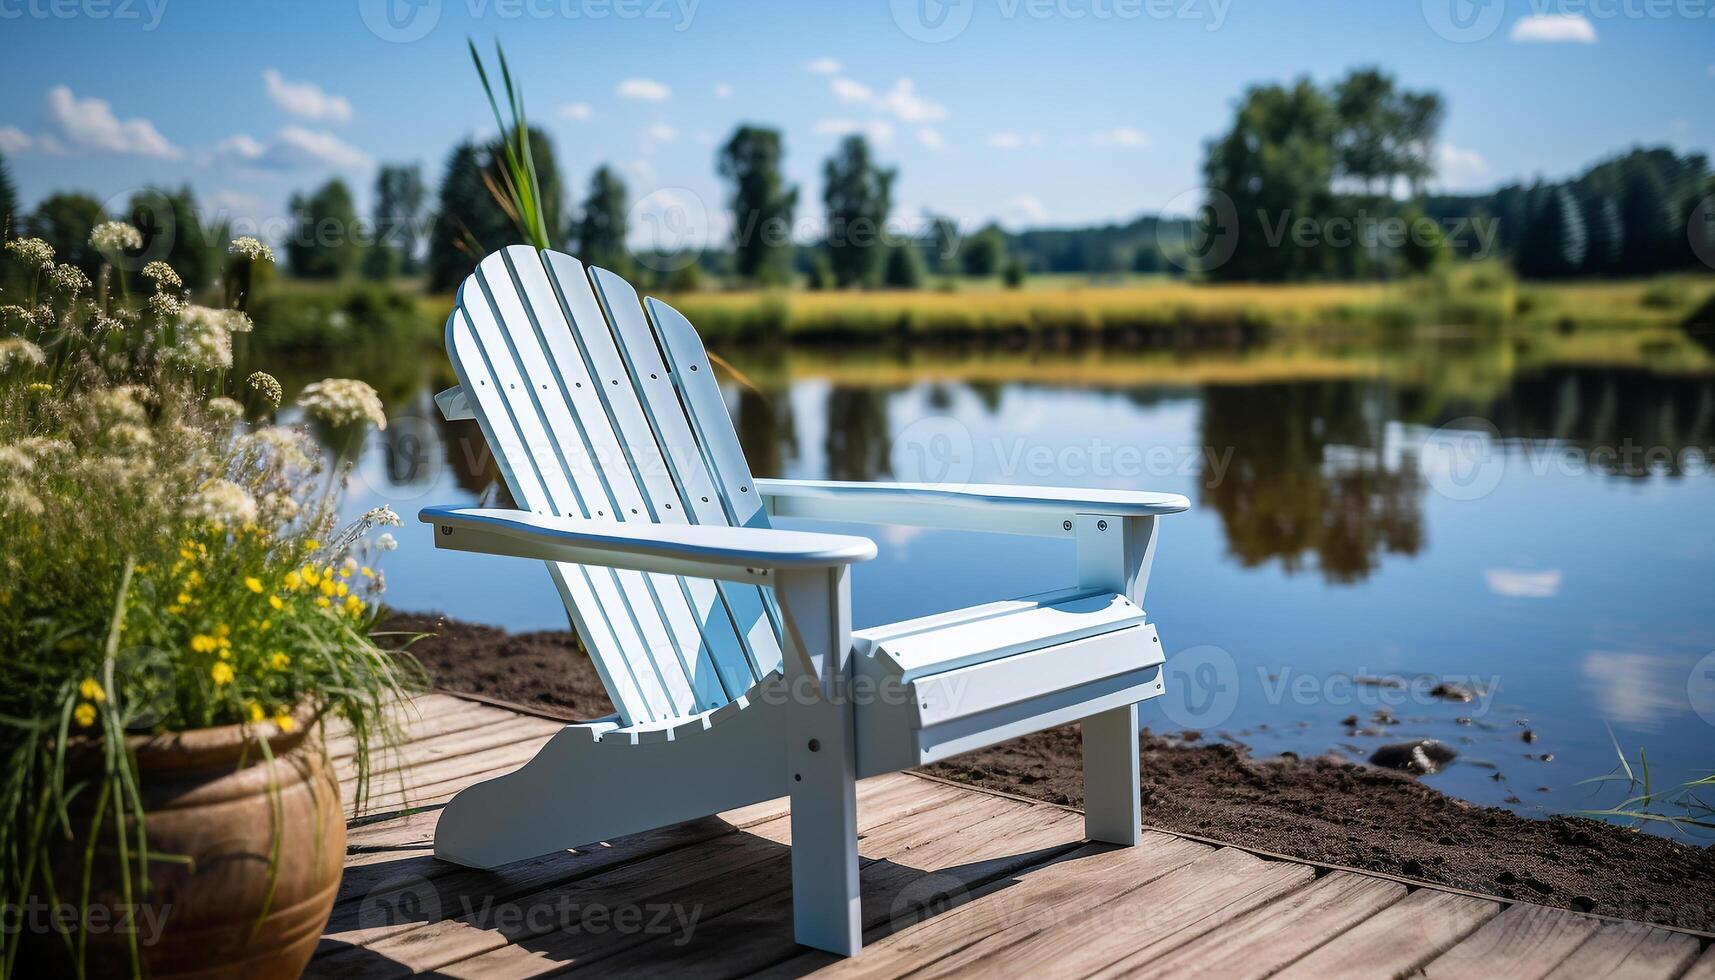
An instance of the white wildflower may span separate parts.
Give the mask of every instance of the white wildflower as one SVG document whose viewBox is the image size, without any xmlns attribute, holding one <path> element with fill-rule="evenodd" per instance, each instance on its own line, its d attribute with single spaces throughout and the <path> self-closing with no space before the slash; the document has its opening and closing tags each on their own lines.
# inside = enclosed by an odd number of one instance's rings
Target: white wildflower
<svg viewBox="0 0 1715 980">
<path fill-rule="evenodd" d="M 258 371 L 251 374 L 247 379 L 247 385 L 252 389 L 258 392 L 273 408 L 279 408 L 283 395 L 283 390 L 278 380 L 268 373 Z"/>
<path fill-rule="evenodd" d="M 367 511 L 360 519 L 360 524 L 367 528 L 384 526 L 389 527 L 396 527 L 401 526 L 401 519 L 387 504 Z"/>
<path fill-rule="evenodd" d="M 143 242 L 141 232 L 130 223 L 118 221 L 108 221 L 95 226 L 90 235 L 89 244 L 99 252 L 106 256 L 111 257 L 134 250 L 141 249 Z"/>
<path fill-rule="evenodd" d="M 230 254 L 239 255 L 254 261 L 274 262 L 274 255 L 270 247 L 255 237 L 243 236 L 232 241 L 229 246 Z"/>
<path fill-rule="evenodd" d="M 229 369 L 232 364 L 231 334 L 235 328 L 249 329 L 249 319 L 234 311 L 213 308 L 194 304 L 186 304 L 180 315 L 180 331 L 176 347 L 168 353 L 172 359 L 195 370 Z"/>
<path fill-rule="evenodd" d="M 31 269 L 38 271 L 50 270 L 53 266 L 55 253 L 51 245 L 39 238 L 19 238 L 6 243 L 7 250 L 12 252 L 19 262 Z"/>
<path fill-rule="evenodd" d="M 124 422 L 142 424 L 148 419 L 142 400 L 146 392 L 141 386 L 123 385 L 94 391 L 88 397 L 88 403 L 96 419 L 103 424 L 112 424 Z"/>
<path fill-rule="evenodd" d="M 238 526 L 256 521 L 258 510 L 255 500 L 241 487 L 229 480 L 216 478 L 204 483 L 193 497 L 187 509 L 187 516 L 193 519 L 204 520 L 223 527 Z"/>
<path fill-rule="evenodd" d="M 309 384 L 299 395 L 296 403 L 312 417 L 331 426 L 344 426 L 369 420 L 380 429 L 386 429 L 386 416 L 378 393 L 368 384 L 355 379 L 331 378 Z"/>
<path fill-rule="evenodd" d="M 268 526 L 277 527 L 290 521 L 298 515 L 300 508 L 298 502 L 290 493 L 280 490 L 274 490 L 264 495 L 259 502 L 258 511 L 261 522 Z"/>
<path fill-rule="evenodd" d="M 39 516 L 45 511 L 41 500 L 24 487 L 14 482 L 0 487 L 0 515 L 22 514 L 26 516 Z"/>
<path fill-rule="evenodd" d="M 155 283 L 158 290 L 171 290 L 180 288 L 184 285 L 182 279 L 170 265 L 163 261 L 155 260 L 145 264 L 141 274 Z"/>
<path fill-rule="evenodd" d="M 384 551 L 392 551 L 397 549 L 398 545 L 397 540 L 393 534 L 383 532 L 377 539 L 376 544 L 379 550 Z"/>
<path fill-rule="evenodd" d="M 314 451 L 311 443 L 302 432 L 283 426 L 267 426 L 251 433 L 244 438 L 251 445 L 255 447 L 258 453 L 272 460 L 285 469 L 308 470 L 314 467 Z"/>
<path fill-rule="evenodd" d="M 216 420 L 228 422 L 238 419 L 243 416 L 243 406 L 237 401 L 231 398 L 220 396 L 208 400 L 206 407 L 209 412 Z"/>
<path fill-rule="evenodd" d="M 21 447 L 10 445 L 0 445 L 0 476 L 12 473 L 28 473 L 34 468 L 35 462 L 34 458 Z"/>
<path fill-rule="evenodd" d="M 0 371 L 15 365 L 30 366 L 39 366 L 45 363 L 45 354 L 37 345 L 19 337 L 0 338 Z"/>
<path fill-rule="evenodd" d="M 78 294 L 92 289 L 91 281 L 81 269 L 71 265 L 61 264 L 53 268 L 49 275 L 50 281 L 54 287 L 71 294 L 74 298 Z"/>
<path fill-rule="evenodd" d="M 148 303 L 152 311 L 158 316 L 164 319 L 176 318 L 185 311 L 186 302 L 180 297 L 162 290 L 154 294 L 149 298 Z"/>
<path fill-rule="evenodd" d="M 122 451 L 128 452 L 150 448 L 154 441 L 149 429 L 142 425 L 130 422 L 122 422 L 109 427 L 104 434 L 104 438 L 112 447 Z"/>
</svg>

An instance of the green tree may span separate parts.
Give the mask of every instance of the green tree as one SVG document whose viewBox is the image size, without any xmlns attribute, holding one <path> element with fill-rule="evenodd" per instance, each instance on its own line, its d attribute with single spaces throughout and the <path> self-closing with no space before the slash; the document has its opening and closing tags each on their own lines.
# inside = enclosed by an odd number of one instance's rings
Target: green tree
<svg viewBox="0 0 1715 980">
<path fill-rule="evenodd" d="M 22 215 L 19 209 L 16 187 L 10 175 L 4 156 L 0 154 L 0 239 L 13 237 L 17 234 Z"/>
<path fill-rule="evenodd" d="M 782 284 L 790 280 L 792 264 L 791 232 L 799 190 L 786 187 L 781 170 L 785 150 L 779 130 L 741 125 L 720 152 L 718 160 L 719 174 L 733 185 L 730 205 L 733 215 L 734 266 L 736 275 L 743 280 L 770 285 Z"/>
<path fill-rule="evenodd" d="M 1006 240 L 1004 232 L 995 224 L 991 223 L 973 235 L 968 237 L 964 243 L 962 264 L 964 273 L 970 276 L 985 277 L 999 274 L 1006 259 Z"/>
<path fill-rule="evenodd" d="M 55 250 L 57 262 L 74 264 L 93 279 L 98 273 L 104 260 L 89 244 L 89 237 L 96 224 L 108 220 L 100 201 L 88 195 L 70 192 L 58 192 L 42 200 L 26 222 L 28 235 L 46 240 Z"/>
<path fill-rule="evenodd" d="M 874 162 L 868 144 L 861 135 L 845 137 L 836 153 L 824 165 L 827 253 L 836 284 L 841 288 L 872 285 L 877 279 L 886 250 L 885 223 L 891 209 L 891 192 L 897 171 L 878 167 Z"/>
<path fill-rule="evenodd" d="M 1530 224 L 1523 248 L 1515 262 L 1521 274 L 1533 278 L 1550 278 L 1570 276 L 1578 272 L 1584 262 L 1588 247 L 1588 237 L 1585 223 L 1576 199 L 1568 185 L 1541 185 L 1533 191 Z"/>
<path fill-rule="evenodd" d="M 823 291 L 835 288 L 835 280 L 833 268 L 825 252 L 818 251 L 811 257 L 806 282 L 807 288 L 812 291 Z"/>
<path fill-rule="evenodd" d="M 1409 270 L 1420 274 L 1429 271 L 1444 261 L 1448 253 L 1448 248 L 1440 226 L 1425 215 L 1422 210 L 1415 207 L 1406 207 L 1399 216 L 1404 225 L 1405 237 L 1400 249 L 1400 256 Z"/>
<path fill-rule="evenodd" d="M 444 169 L 428 251 L 427 270 L 431 289 L 444 290 L 457 287 L 485 255 L 522 240 L 516 226 L 495 199 L 489 187 L 502 188 L 504 163 L 497 143 L 479 144 L 464 142 L 450 152 Z M 545 133 L 533 127 L 529 131 L 531 152 L 542 193 L 545 224 L 556 245 L 562 245 L 568 225 L 565 210 L 565 193 L 555 161 L 552 143 Z"/>
<path fill-rule="evenodd" d="M 1276 280 L 1302 278 L 1323 271 L 1330 263 L 1314 243 L 1296 243 L 1290 234 L 1293 221 L 1326 215 L 1330 209 L 1330 185 L 1335 166 L 1333 140 L 1338 120 L 1328 100 L 1307 78 L 1288 87 L 1277 85 L 1252 86 L 1239 104 L 1231 130 L 1209 145 L 1204 170 L 1212 200 L 1199 220 L 1204 229 L 1195 242 L 1205 274 L 1222 280 Z M 1231 256 L 1222 255 L 1230 245 Z"/>
<path fill-rule="evenodd" d="M 1589 246 L 1582 271 L 1587 274 L 1596 275 L 1612 273 L 1619 265 L 1623 254 L 1624 230 L 1618 204 L 1614 198 L 1604 193 L 1595 192 L 1587 199 L 1584 208 L 1589 239 Z"/>
<path fill-rule="evenodd" d="M 936 273 L 942 275 L 955 275 L 959 272 L 958 255 L 961 243 L 961 238 L 957 225 L 951 218 L 943 216 L 931 216 L 930 221 L 930 239 L 933 252 L 933 268 Z"/>
<path fill-rule="evenodd" d="M 925 274 L 924 264 L 918 248 L 912 241 L 901 241 L 889 247 L 883 274 L 883 282 L 887 287 L 897 289 L 916 289 L 921 287 Z"/>
<path fill-rule="evenodd" d="M 600 266 L 623 276 L 631 274 L 631 261 L 626 245 L 628 204 L 626 186 L 611 168 L 604 163 L 592 174 L 588 195 L 583 202 L 577 223 L 575 236 L 580 257 L 587 266 Z"/>
<path fill-rule="evenodd" d="M 1013 256 L 1008 259 L 1003 269 L 1002 276 L 1004 285 L 1010 289 L 1019 289 L 1024 285 L 1026 274 L 1025 265 L 1020 258 Z"/>
<path fill-rule="evenodd" d="M 192 188 L 186 183 L 177 192 L 154 187 L 140 191 L 131 197 L 125 218 L 142 232 L 144 242 L 142 254 L 169 262 L 189 289 L 201 289 L 212 283 L 220 269 L 224 253 L 223 240 L 204 227 Z M 160 237 L 167 239 L 163 255 Z"/>
<path fill-rule="evenodd" d="M 1439 95 L 1431 92 L 1411 92 L 1397 88 L 1394 78 L 1375 67 L 1354 70 L 1334 85 L 1331 96 L 1339 127 L 1334 135 L 1337 166 L 1341 175 L 1361 183 L 1367 195 L 1388 194 L 1396 180 L 1404 177 L 1415 189 L 1433 173 L 1433 148 L 1444 109 Z"/>
<path fill-rule="evenodd" d="M 1622 267 L 1626 272 L 1639 273 L 1655 271 L 1662 265 L 1674 232 L 1675 216 L 1667 182 L 1658 170 L 1639 162 L 1630 162 L 1623 171 L 1619 206 L 1623 231 Z"/>
<path fill-rule="evenodd" d="M 364 272 L 371 279 L 384 280 L 401 273 L 413 272 L 416 268 L 421 214 L 426 195 L 419 166 L 412 164 L 382 166 L 378 173 L 375 186 L 376 197 L 373 215 L 374 242 L 364 260 Z"/>
<path fill-rule="evenodd" d="M 326 279 L 345 277 L 355 272 L 362 255 L 360 240 L 363 236 L 349 189 L 341 179 L 334 178 L 310 195 L 294 194 L 288 203 L 293 225 L 285 247 L 288 266 L 294 275 L 303 278 Z"/>
</svg>

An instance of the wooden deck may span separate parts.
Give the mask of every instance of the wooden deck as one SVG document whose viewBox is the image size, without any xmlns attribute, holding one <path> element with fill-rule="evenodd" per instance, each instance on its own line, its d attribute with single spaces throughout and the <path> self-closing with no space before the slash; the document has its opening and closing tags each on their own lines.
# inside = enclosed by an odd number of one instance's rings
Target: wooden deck
<svg viewBox="0 0 1715 980">
<path fill-rule="evenodd" d="M 438 807 L 460 788 L 521 765 L 561 723 L 437 694 L 421 700 L 401 759 L 389 759 L 376 784 L 370 815 L 352 825 L 342 891 L 308 976 L 379 976 L 430 973 L 451 977 L 517 977 L 583 971 L 605 975 L 934 976 L 971 973 L 1043 977 L 1107 975 L 1333 978 L 1421 973 L 1433 977 L 1622 977 L 1715 979 L 1715 952 L 1693 935 L 1291 861 L 1151 830 L 1140 848 L 1085 844 L 1079 814 L 905 773 L 864 781 L 859 794 L 865 952 L 846 961 L 797 946 L 791 940 L 787 808 L 783 799 L 486 873 L 438 863 L 430 855 Z M 348 765 L 351 746 L 335 742 L 334 755 Z"/>
</svg>

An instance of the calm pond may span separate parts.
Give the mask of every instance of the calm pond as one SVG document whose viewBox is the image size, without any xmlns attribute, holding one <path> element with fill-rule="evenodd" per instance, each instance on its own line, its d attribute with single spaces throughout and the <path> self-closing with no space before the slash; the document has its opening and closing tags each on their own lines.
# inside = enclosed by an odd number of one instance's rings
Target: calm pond
<svg viewBox="0 0 1715 980">
<path fill-rule="evenodd" d="M 1258 755 L 1335 753 L 1364 760 L 1381 744 L 1434 737 L 1460 753 L 1430 784 L 1467 799 L 1535 815 L 1612 806 L 1630 795 L 1623 784 L 1578 785 L 1617 768 L 1610 728 L 1636 768 L 1642 747 L 1658 794 L 1715 767 L 1715 533 L 1708 520 L 1715 504 L 1715 358 L 1684 339 L 1628 345 L 1552 338 L 1534 342 L 1446 340 L 1395 350 L 1280 350 L 1185 357 L 1092 352 L 1036 357 L 794 354 L 742 366 L 759 391 L 731 384 L 728 399 L 756 475 L 853 480 L 896 479 L 1142 488 L 1186 494 L 1192 511 L 1166 519 L 1146 605 L 1169 651 L 1169 697 L 1141 709 L 1150 729 L 1244 742 Z M 519 630 L 567 628 L 557 595 L 538 563 L 433 551 L 430 529 L 414 523 L 418 506 L 496 499 L 491 464 L 473 425 L 436 421 L 424 387 L 389 404 L 393 424 L 360 461 L 350 510 L 389 503 L 407 520 L 387 567 L 391 604 Z M 1071 545 L 1046 539 L 826 525 L 875 537 L 881 556 L 854 572 L 855 620 L 860 627 L 1069 584 Z M 1476 692 L 1468 703 L 1429 694 L 1442 681 Z M 420 377 L 445 376 L 444 366 L 423 365 Z"/>
</svg>

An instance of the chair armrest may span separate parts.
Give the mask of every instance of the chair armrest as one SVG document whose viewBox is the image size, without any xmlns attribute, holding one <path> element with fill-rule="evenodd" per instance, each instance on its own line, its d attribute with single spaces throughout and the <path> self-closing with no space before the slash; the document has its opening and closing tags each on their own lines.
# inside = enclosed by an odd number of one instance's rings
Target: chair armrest
<svg viewBox="0 0 1715 980">
<path fill-rule="evenodd" d="M 1191 506 L 1187 498 L 1178 494 L 1134 491 L 990 485 L 943 486 L 932 484 L 818 481 L 765 479 L 756 481 L 757 490 L 774 516 L 1065 537 L 1072 537 L 1078 515 L 1097 515 L 1110 518 L 1153 517 L 1183 512 Z"/>
<path fill-rule="evenodd" d="M 436 526 L 435 542 L 438 548 L 771 585 L 779 571 L 834 568 L 868 560 L 876 555 L 875 543 L 864 537 L 783 530 L 703 525 L 601 522 L 505 509 L 432 507 L 420 511 L 419 520 Z"/>
</svg>

